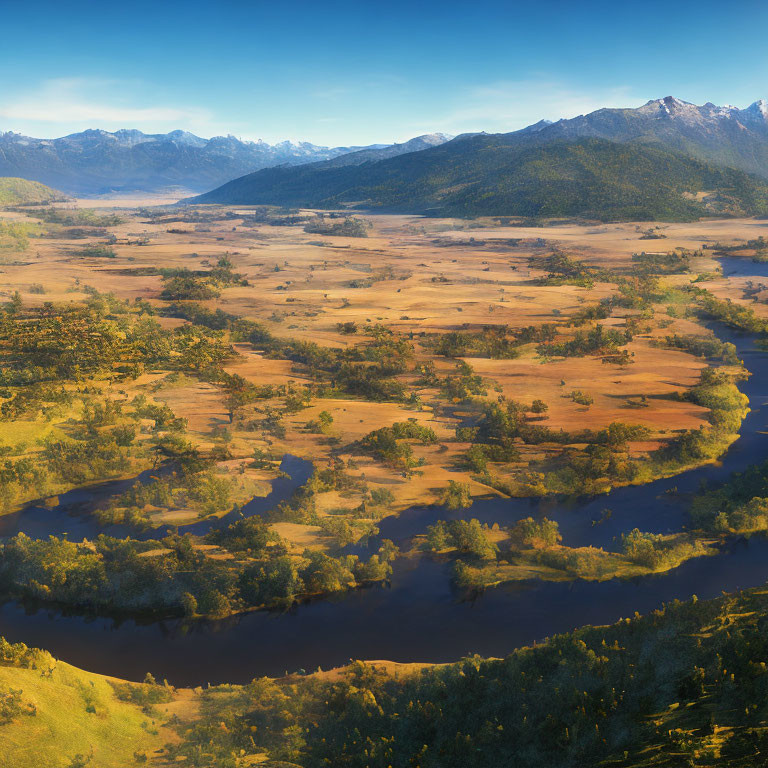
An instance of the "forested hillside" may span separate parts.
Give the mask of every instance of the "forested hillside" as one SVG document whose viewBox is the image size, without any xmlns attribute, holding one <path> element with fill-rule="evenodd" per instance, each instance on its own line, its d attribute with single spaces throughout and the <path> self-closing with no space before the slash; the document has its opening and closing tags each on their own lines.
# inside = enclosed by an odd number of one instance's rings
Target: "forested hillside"
<svg viewBox="0 0 768 768">
<path fill-rule="evenodd" d="M 324 680 L 295 677 L 286 682 L 256 681 L 242 689 L 216 688 L 205 693 L 205 719 L 186 731 L 182 753 L 192 755 L 198 747 L 222 759 L 253 741 L 269 748 L 271 755 L 310 768 L 332 765 L 336 768 L 470 768 L 598 766 L 763 766 L 768 749 L 767 656 L 768 598 L 764 590 L 756 590 L 708 602 L 676 603 L 643 618 L 628 619 L 610 627 L 588 628 L 554 638 L 540 646 L 518 650 L 503 660 L 466 659 L 462 662 L 396 676 L 374 665 L 354 664 L 346 679 Z"/>
<path fill-rule="evenodd" d="M 690 220 L 710 214 L 725 215 L 762 215 L 768 213 L 768 187 L 762 182 L 740 171 L 716 167 L 665 149 L 637 144 L 621 144 L 597 138 L 543 142 L 534 135 L 523 141 L 516 134 L 467 136 L 434 148 L 373 163 L 337 168 L 321 162 L 301 167 L 267 169 L 233 181 L 191 201 L 200 203 L 277 204 L 330 208 L 344 205 L 446 216 L 583 217 L 604 220 Z"/>
</svg>

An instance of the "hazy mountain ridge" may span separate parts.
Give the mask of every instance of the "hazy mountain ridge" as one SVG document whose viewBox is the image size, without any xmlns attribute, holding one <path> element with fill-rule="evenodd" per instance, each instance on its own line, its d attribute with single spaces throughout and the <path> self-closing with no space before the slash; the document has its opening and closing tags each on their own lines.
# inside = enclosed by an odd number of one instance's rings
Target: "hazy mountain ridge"
<svg viewBox="0 0 768 768">
<path fill-rule="evenodd" d="M 432 133 L 415 137 L 403 143 L 384 146 L 374 146 L 355 151 L 350 151 L 324 163 L 325 167 L 339 167 L 353 165 L 358 165 L 368 162 L 374 162 L 408 153 L 420 151 L 443 144 L 452 139 L 450 135 L 442 133 Z"/>
<path fill-rule="evenodd" d="M 286 141 L 271 145 L 262 141 L 243 141 L 233 136 L 218 136 L 207 139 L 179 130 L 164 134 L 146 134 L 140 131 L 125 129 L 113 132 L 91 129 L 55 139 L 40 139 L 9 132 L 0 134 L 0 175 L 20 177 L 50 185 L 73 194 L 93 195 L 117 191 L 154 191 L 171 187 L 181 187 L 195 191 L 209 189 L 236 177 L 270 166 L 298 164 L 332 159 L 349 153 L 372 152 L 372 157 L 385 156 L 413 150 L 408 142 L 402 145 L 372 145 L 364 147 L 324 147 L 305 142 Z M 432 146 L 425 138 L 423 146 Z"/>
</svg>

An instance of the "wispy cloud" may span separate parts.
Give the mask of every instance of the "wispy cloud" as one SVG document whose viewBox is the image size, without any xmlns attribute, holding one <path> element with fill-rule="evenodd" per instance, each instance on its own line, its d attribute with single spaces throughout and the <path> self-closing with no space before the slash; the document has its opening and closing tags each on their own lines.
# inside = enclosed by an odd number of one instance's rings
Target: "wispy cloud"
<svg viewBox="0 0 768 768">
<path fill-rule="evenodd" d="M 272 104 L 258 98 L 238 102 L 237 110 L 228 114 L 216 114 L 202 106 L 179 103 L 156 85 L 135 80 L 86 77 L 48 79 L 22 93 L 0 93 L 0 128 L 48 138 L 89 128 L 138 128 L 147 132 L 162 132 L 180 128 L 205 136 L 232 133 L 251 139 L 263 138 L 274 143 L 288 136 L 330 145 L 361 144 L 376 141 L 402 141 L 433 130 L 453 134 L 473 131 L 504 132 L 518 129 L 542 119 L 554 120 L 586 113 L 605 106 L 634 106 L 645 101 L 627 86 L 597 89 L 574 87 L 543 76 L 524 80 L 504 80 L 441 92 L 419 103 L 415 83 L 384 76 L 341 85 L 325 84 L 309 90 L 308 97 L 316 103 L 298 115 L 294 103 Z"/>
<path fill-rule="evenodd" d="M 58 78 L 44 81 L 39 88 L 22 96 L 0 102 L 0 120 L 19 131 L 37 127 L 52 135 L 59 126 L 61 131 L 98 127 L 108 129 L 132 127 L 159 130 L 170 128 L 200 129 L 211 124 L 211 114 L 206 110 L 195 107 L 173 106 L 160 104 L 136 106 L 137 92 L 141 90 L 140 85 L 132 81 L 121 81 L 86 78 Z"/>
<path fill-rule="evenodd" d="M 432 121 L 442 130 L 453 133 L 468 131 L 504 132 L 519 129 L 543 119 L 554 120 L 573 117 L 593 111 L 602 107 L 621 107 L 636 106 L 644 100 L 626 86 L 598 89 L 579 89 L 543 78 L 523 81 L 500 81 L 468 89 L 457 95 L 452 110 Z"/>
<path fill-rule="evenodd" d="M 312 98 L 320 100 L 331 101 L 336 101 L 348 98 L 358 92 L 358 88 L 347 85 L 342 86 L 327 86 L 318 88 L 311 93 Z"/>
</svg>

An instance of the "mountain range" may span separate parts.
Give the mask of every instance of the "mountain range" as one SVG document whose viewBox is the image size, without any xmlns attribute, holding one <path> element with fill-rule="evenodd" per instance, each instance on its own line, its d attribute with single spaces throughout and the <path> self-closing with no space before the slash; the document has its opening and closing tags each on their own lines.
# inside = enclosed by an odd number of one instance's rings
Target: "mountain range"
<svg viewBox="0 0 768 768">
<path fill-rule="evenodd" d="M 136 130 L 89 130 L 56 139 L 37 139 L 14 133 L 0 133 L 0 174 L 42 182 L 66 193 L 85 196 L 122 192 L 153 192 L 175 188 L 205 193 L 189 199 L 190 203 L 275 204 L 331 208 L 340 206 L 448 215 L 589 216 L 595 218 L 689 218 L 707 214 L 764 215 L 768 169 L 768 102 L 760 99 L 745 109 L 708 103 L 700 106 L 669 96 L 632 109 L 606 108 L 559 122 L 540 121 L 521 130 L 500 134 L 466 134 L 454 138 L 438 133 L 423 135 L 400 144 L 325 148 L 311 143 L 244 141 L 229 135 L 205 139 L 184 131 L 149 135 Z"/>
<path fill-rule="evenodd" d="M 153 192 L 174 187 L 196 192 L 210 189 L 236 177 L 267 167 L 278 165 L 295 165 L 350 156 L 352 162 L 380 159 L 437 145 L 451 138 L 442 134 L 430 134 L 415 138 L 403 144 L 329 148 L 305 142 L 295 143 L 286 141 L 271 145 L 262 141 L 243 141 L 233 136 L 219 136 L 207 139 L 179 130 L 166 134 L 146 134 L 136 130 L 121 130 L 114 132 L 93 129 L 55 139 L 38 139 L 11 132 L 0 133 L 0 176 L 19 177 L 49 185 L 64 192 L 77 195 L 96 195 L 114 192 Z"/>
<path fill-rule="evenodd" d="M 584 116 L 550 123 L 545 120 L 514 133 L 465 135 L 420 151 L 362 163 L 315 162 L 297 168 L 279 167 L 262 170 L 227 183 L 191 202 L 241 204 L 270 203 L 324 208 L 345 206 L 448 215 L 590 216 L 594 218 L 683 219 L 709 214 L 765 215 L 768 187 L 762 179 L 768 179 L 768 104 L 761 100 L 744 109 L 707 104 L 699 106 L 670 97 L 650 101 L 637 109 L 602 109 Z"/>
<path fill-rule="evenodd" d="M 543 121 L 517 134 L 535 133 L 543 140 L 593 137 L 622 142 L 633 141 L 660 145 L 705 161 L 740 169 L 768 179 L 768 101 L 762 99 L 743 109 L 731 106 L 719 106 L 709 103 L 699 106 L 670 96 L 660 99 L 652 100 L 637 109 L 601 109 L 586 115 L 550 123 Z"/>
</svg>

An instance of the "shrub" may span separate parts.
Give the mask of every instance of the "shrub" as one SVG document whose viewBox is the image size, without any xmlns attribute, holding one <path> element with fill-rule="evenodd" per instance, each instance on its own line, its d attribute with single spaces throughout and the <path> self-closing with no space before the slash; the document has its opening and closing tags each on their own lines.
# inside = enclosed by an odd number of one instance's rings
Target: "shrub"
<svg viewBox="0 0 768 768">
<path fill-rule="evenodd" d="M 531 517 L 517 521 L 512 530 L 512 534 L 525 546 L 537 548 L 550 547 L 554 546 L 559 543 L 562 539 L 557 522 L 550 520 L 545 517 L 538 521 Z"/>
</svg>

